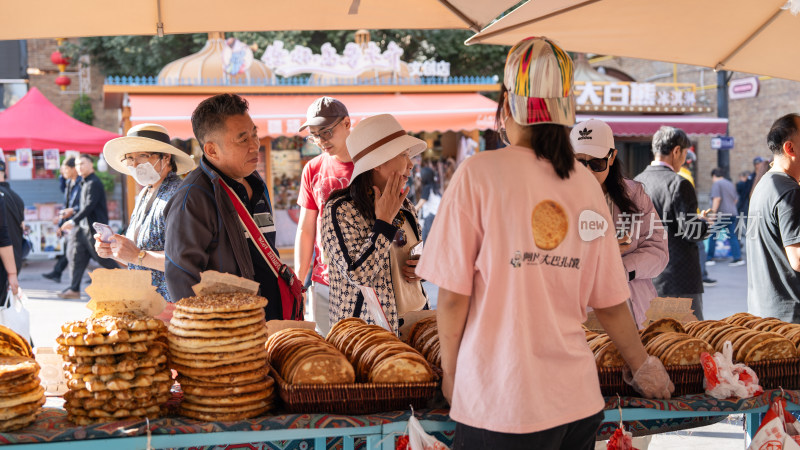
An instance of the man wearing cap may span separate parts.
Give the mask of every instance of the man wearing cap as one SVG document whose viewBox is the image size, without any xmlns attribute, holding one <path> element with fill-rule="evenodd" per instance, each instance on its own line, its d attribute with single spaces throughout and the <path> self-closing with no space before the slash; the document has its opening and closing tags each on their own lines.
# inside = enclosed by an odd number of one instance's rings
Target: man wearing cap
<svg viewBox="0 0 800 450">
<path fill-rule="evenodd" d="M 308 298 L 309 309 L 320 333 L 326 336 L 330 328 L 328 313 L 329 303 L 329 286 L 330 282 L 327 264 L 323 262 L 318 240 L 319 216 L 331 192 L 348 186 L 354 166 L 347 147 L 346 140 L 350 133 L 351 120 L 344 104 L 330 97 L 321 97 L 314 101 L 307 110 L 307 119 L 300 129 L 308 128 L 310 137 L 321 149 L 323 153 L 306 163 L 302 173 L 302 184 L 298 199 L 301 210 L 295 243 L 294 266 L 300 279 L 305 280 L 310 268 L 312 284 Z"/>
<path fill-rule="evenodd" d="M 694 188 L 690 182 L 677 173 L 684 162 L 691 143 L 685 132 L 677 128 L 663 126 L 653 135 L 652 150 L 655 161 L 634 179 L 644 184 L 646 190 L 668 231 L 669 262 L 663 272 L 652 280 L 659 295 L 667 297 L 692 298 L 692 307 L 694 314 L 699 320 L 703 320 L 702 302 L 703 282 L 697 243 L 704 240 L 708 235 L 707 211 L 698 212 L 697 196 Z"/>
<path fill-rule="evenodd" d="M 259 294 L 269 300 L 265 309 L 267 320 L 284 319 L 278 282 L 256 243 L 243 230 L 241 217 L 248 215 L 257 227 L 255 238 L 266 242 L 276 255 L 275 230 L 270 200 L 265 183 L 257 173 L 260 143 L 256 127 L 248 112 L 249 108 L 247 101 L 235 94 L 221 94 L 207 99 L 200 103 L 194 111 L 191 118 L 194 135 L 203 149 L 203 156 L 198 167 L 187 176 L 166 206 L 165 270 L 169 294 L 174 302 L 195 295 L 191 287 L 200 281 L 200 272 L 211 270 L 233 274 L 259 283 Z M 241 207 L 242 215 L 236 209 Z"/>
<path fill-rule="evenodd" d="M 69 253 L 72 264 L 72 280 L 70 286 L 58 294 L 59 298 L 72 299 L 80 298 L 80 287 L 82 278 L 91 259 L 95 260 L 103 267 L 109 269 L 120 268 L 113 260 L 99 257 L 95 251 L 92 224 L 96 222 L 104 224 L 108 224 L 108 213 L 105 192 L 102 182 L 94 172 L 93 160 L 91 156 L 82 153 L 77 166 L 78 175 L 82 176 L 79 206 L 79 211 L 61 226 L 62 232 L 70 232 Z"/>
</svg>

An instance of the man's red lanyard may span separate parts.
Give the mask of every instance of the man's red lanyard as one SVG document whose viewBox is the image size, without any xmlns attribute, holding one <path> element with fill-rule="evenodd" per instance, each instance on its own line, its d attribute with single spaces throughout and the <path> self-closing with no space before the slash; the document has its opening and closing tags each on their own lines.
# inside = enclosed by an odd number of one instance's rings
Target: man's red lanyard
<svg viewBox="0 0 800 450">
<path fill-rule="evenodd" d="M 289 267 L 282 263 L 270 246 L 261 232 L 250 214 L 241 200 L 224 181 L 220 177 L 220 184 L 231 200 L 238 214 L 240 221 L 246 232 L 253 241 L 256 247 L 260 252 L 277 278 L 282 279 L 287 283 L 293 296 L 297 297 L 302 295 L 304 289 L 302 284 Z"/>
</svg>

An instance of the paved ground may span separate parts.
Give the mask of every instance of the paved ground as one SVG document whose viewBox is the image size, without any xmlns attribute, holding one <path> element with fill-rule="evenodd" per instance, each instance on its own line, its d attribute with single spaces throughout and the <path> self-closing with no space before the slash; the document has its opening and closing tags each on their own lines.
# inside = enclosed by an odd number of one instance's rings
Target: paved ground
<svg viewBox="0 0 800 450">
<path fill-rule="evenodd" d="M 57 292 L 67 287 L 65 275 L 61 284 L 42 278 L 41 274 L 51 270 L 54 261 L 29 261 L 20 273 L 20 282 L 29 299 L 28 305 L 31 315 L 33 341 L 39 346 L 55 346 L 55 338 L 60 331 L 60 326 L 63 322 L 85 318 L 89 311 L 85 307 L 88 297 L 77 300 L 63 300 L 56 297 Z M 714 450 L 744 449 L 744 435 L 741 422 L 741 416 L 731 416 L 728 421 L 702 428 L 654 436 L 649 448 L 655 450 L 699 448 L 707 448 L 713 446 Z M 739 311 L 746 311 L 746 266 L 729 267 L 726 262 L 718 262 L 713 266 L 708 267 L 710 277 L 718 280 L 717 286 L 707 288 L 704 297 L 704 312 L 707 319 L 719 319 Z M 436 290 L 433 285 L 425 287 L 432 298 L 432 302 L 435 306 Z M 89 281 L 87 276 L 84 285 Z"/>
</svg>

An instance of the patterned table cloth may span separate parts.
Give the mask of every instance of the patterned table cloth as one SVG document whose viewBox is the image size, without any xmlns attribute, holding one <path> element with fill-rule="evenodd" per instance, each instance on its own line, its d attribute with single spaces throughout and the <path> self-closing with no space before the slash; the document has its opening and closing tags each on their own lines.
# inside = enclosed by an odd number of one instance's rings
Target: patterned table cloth
<svg viewBox="0 0 800 450">
<path fill-rule="evenodd" d="M 176 416 L 170 416 L 150 421 L 151 435 L 167 435 L 232 431 L 252 431 L 298 429 L 347 428 L 374 426 L 406 421 L 410 415 L 410 411 L 395 411 L 367 415 L 355 416 L 328 414 L 288 414 L 259 417 L 254 419 L 232 422 L 204 422 Z M 79 427 L 68 421 L 64 408 L 49 406 L 44 408 L 37 421 L 27 428 L 11 433 L 0 433 L 0 444 L 40 443 L 139 436 L 146 435 L 146 423 L 142 421 L 126 421 Z M 774 396 L 782 394 L 780 390 L 772 390 L 753 398 L 738 400 L 718 400 L 705 395 L 692 395 L 666 400 L 652 400 L 634 397 L 607 397 L 605 409 L 617 409 L 621 402 L 622 408 L 651 408 L 668 411 L 717 411 L 734 413 L 767 405 Z M 652 420 L 626 422 L 627 428 L 636 435 L 643 435 L 696 427 L 723 420 L 725 416 L 682 419 Z M 421 420 L 444 422 L 450 420 L 446 409 L 416 410 L 416 416 Z M 603 423 L 597 439 L 604 439 L 611 435 L 618 423 Z M 800 404 L 800 391 L 786 391 L 784 395 L 789 402 Z"/>
</svg>

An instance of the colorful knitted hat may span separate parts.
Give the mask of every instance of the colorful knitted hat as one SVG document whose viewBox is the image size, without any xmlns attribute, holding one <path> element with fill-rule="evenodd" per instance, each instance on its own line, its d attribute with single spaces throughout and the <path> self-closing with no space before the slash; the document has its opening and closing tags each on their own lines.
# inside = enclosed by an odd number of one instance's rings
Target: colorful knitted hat
<svg viewBox="0 0 800 450">
<path fill-rule="evenodd" d="M 553 123 L 572 127 L 575 122 L 575 103 L 573 93 L 574 72 L 572 60 L 568 54 L 551 40 L 543 37 L 531 37 L 523 40 L 512 47 L 508 54 L 504 71 L 504 84 L 508 91 L 508 99 L 514 121 L 522 125 L 529 125 L 547 123 Z"/>
</svg>

